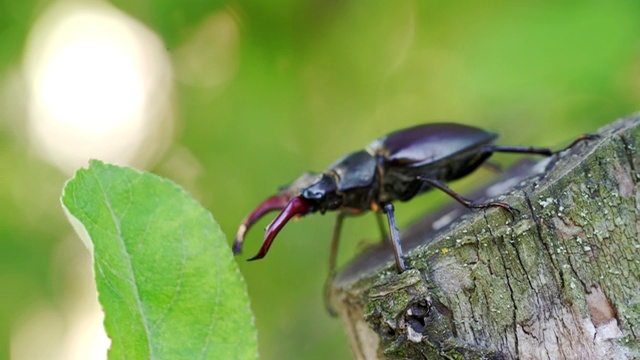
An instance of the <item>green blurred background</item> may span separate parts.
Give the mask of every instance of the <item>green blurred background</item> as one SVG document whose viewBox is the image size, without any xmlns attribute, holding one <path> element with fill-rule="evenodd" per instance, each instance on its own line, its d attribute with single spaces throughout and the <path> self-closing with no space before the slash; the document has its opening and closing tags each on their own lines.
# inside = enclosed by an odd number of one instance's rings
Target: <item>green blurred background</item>
<svg viewBox="0 0 640 360">
<path fill-rule="evenodd" d="M 561 147 L 581 133 L 591 132 L 616 118 L 637 111 L 640 94 L 640 4 L 636 1 L 494 2 L 400 1 L 215 1 L 121 0 L 110 3 L 73 3 L 129 19 L 156 36 L 162 44 L 160 54 L 170 66 L 167 96 L 147 105 L 149 134 L 131 157 L 105 159 L 135 165 L 171 178 L 186 188 L 217 218 L 230 243 L 241 219 L 262 200 L 306 170 L 321 170 L 340 156 L 393 129 L 425 122 L 448 120 L 477 125 L 501 133 L 501 144 Z M 95 309 L 89 254 L 68 225 L 58 200 L 64 181 L 72 175 L 72 161 L 50 159 L 54 150 L 43 148 L 33 129 L 39 125 L 33 86 L 27 77 L 34 25 L 56 5 L 55 1 L 0 1 L 0 286 L 0 358 L 67 358 L 88 356 L 77 349 L 84 315 Z M 246 279 L 259 332 L 260 355 L 264 359 L 335 359 L 351 357 L 342 323 L 324 313 L 321 290 L 326 276 L 330 233 L 335 215 L 311 216 L 286 226 L 265 260 L 249 263 L 243 260 L 257 252 L 266 218 L 249 233 L 244 254 L 236 259 Z M 378 239 L 372 215 L 346 221 L 340 258 L 343 264 L 366 243 Z M 395 207 L 401 227 L 447 199 L 435 193 Z M 472 181 L 483 181 L 495 175 L 481 169 Z M 100 155 L 74 150 L 74 156 L 86 159 Z M 452 186 L 462 190 L 474 187 L 465 179 Z M 499 155 L 494 161 L 508 165 L 514 157 Z M 143 68 L 155 60 L 142 58 Z"/>
</svg>

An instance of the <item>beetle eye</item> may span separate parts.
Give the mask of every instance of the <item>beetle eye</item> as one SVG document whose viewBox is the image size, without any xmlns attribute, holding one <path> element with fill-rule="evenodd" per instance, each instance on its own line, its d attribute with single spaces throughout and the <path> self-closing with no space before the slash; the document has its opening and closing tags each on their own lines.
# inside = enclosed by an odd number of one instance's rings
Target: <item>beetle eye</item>
<svg viewBox="0 0 640 360">
<path fill-rule="evenodd" d="M 324 197 L 324 192 L 319 191 L 315 191 L 311 189 L 304 189 L 302 193 L 302 197 L 312 200 L 318 200 Z"/>
<path fill-rule="evenodd" d="M 335 192 L 336 188 L 334 179 L 330 176 L 326 174 L 323 174 L 321 179 L 315 183 L 302 190 L 301 194 L 305 198 L 311 200 L 321 200 L 327 197 L 327 193 Z"/>
</svg>

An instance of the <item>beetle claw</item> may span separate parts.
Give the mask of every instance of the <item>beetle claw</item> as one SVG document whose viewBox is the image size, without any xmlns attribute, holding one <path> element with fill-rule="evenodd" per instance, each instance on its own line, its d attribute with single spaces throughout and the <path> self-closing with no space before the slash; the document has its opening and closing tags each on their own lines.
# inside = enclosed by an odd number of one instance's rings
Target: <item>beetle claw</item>
<svg viewBox="0 0 640 360">
<path fill-rule="evenodd" d="M 252 225 L 269 212 L 283 209 L 289 202 L 290 199 L 287 195 L 279 194 L 268 198 L 264 201 L 252 212 L 244 218 L 240 225 L 236 235 L 233 247 L 233 254 L 236 255 L 241 253 L 245 235 Z"/>
<path fill-rule="evenodd" d="M 589 141 L 596 140 L 600 138 L 600 135 L 594 134 L 583 134 L 576 139 L 569 145 L 563 149 L 555 152 L 555 153 L 559 153 L 567 150 L 573 147 L 577 144 L 584 141 Z"/>
<path fill-rule="evenodd" d="M 277 235 L 290 219 L 299 216 L 307 215 L 312 210 L 309 202 L 300 196 L 296 196 L 289 201 L 280 213 L 268 226 L 266 230 L 266 234 L 259 252 L 253 257 L 247 260 L 250 261 L 261 259 L 266 255 L 273 241 Z"/>
<path fill-rule="evenodd" d="M 488 208 L 486 207 L 500 207 L 504 209 L 509 212 L 511 216 L 513 221 L 515 221 L 516 216 L 520 215 L 520 211 L 516 208 L 512 207 L 510 204 L 503 202 L 490 202 L 478 207 Z"/>
</svg>

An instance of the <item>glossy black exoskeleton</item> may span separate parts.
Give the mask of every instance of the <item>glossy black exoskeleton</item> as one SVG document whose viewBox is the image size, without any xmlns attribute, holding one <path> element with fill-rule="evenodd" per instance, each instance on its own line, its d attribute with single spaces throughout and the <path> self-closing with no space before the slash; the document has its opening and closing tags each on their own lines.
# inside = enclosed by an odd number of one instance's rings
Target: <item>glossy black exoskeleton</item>
<svg viewBox="0 0 640 360">
<path fill-rule="evenodd" d="M 434 188 L 440 189 L 468 208 L 501 207 L 515 216 L 516 209 L 503 202 L 476 203 L 459 195 L 443 183 L 466 176 L 473 171 L 495 152 L 527 153 L 549 156 L 556 152 L 546 148 L 503 146 L 493 144 L 498 134 L 465 125 L 450 123 L 434 123 L 416 126 L 391 133 L 372 142 L 366 149 L 354 152 L 338 160 L 321 173 L 306 173 L 275 195 L 267 199 L 243 220 L 236 235 L 233 251 L 237 255 L 241 250 L 246 232 L 259 219 L 270 211 L 281 210 L 278 216 L 268 225 L 261 249 L 251 260 L 261 259 L 266 255 L 275 237 L 291 218 L 316 212 L 339 211 L 333 234 L 330 256 L 330 277 L 334 272 L 341 225 L 345 215 L 358 214 L 370 210 L 386 215 L 397 268 L 400 273 L 405 270 L 399 234 L 395 221 L 393 201 L 405 201 Z M 577 139 L 568 148 L 580 141 L 592 137 L 587 135 Z"/>
</svg>

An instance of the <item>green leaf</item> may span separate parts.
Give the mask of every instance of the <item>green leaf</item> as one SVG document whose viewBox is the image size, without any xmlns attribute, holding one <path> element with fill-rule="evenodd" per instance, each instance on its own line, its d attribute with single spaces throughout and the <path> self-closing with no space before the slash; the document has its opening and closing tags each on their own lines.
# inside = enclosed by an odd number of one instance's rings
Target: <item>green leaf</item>
<svg viewBox="0 0 640 360">
<path fill-rule="evenodd" d="M 256 333 L 245 284 L 237 268 L 223 234 L 209 212 L 204 209 L 179 186 L 158 176 L 128 168 L 105 164 L 99 161 L 91 161 L 89 169 L 80 169 L 65 186 L 61 201 L 74 228 L 93 253 L 94 269 L 99 301 L 105 313 L 105 328 L 112 341 L 108 356 L 112 359 L 248 359 L 257 357 Z"/>
</svg>

